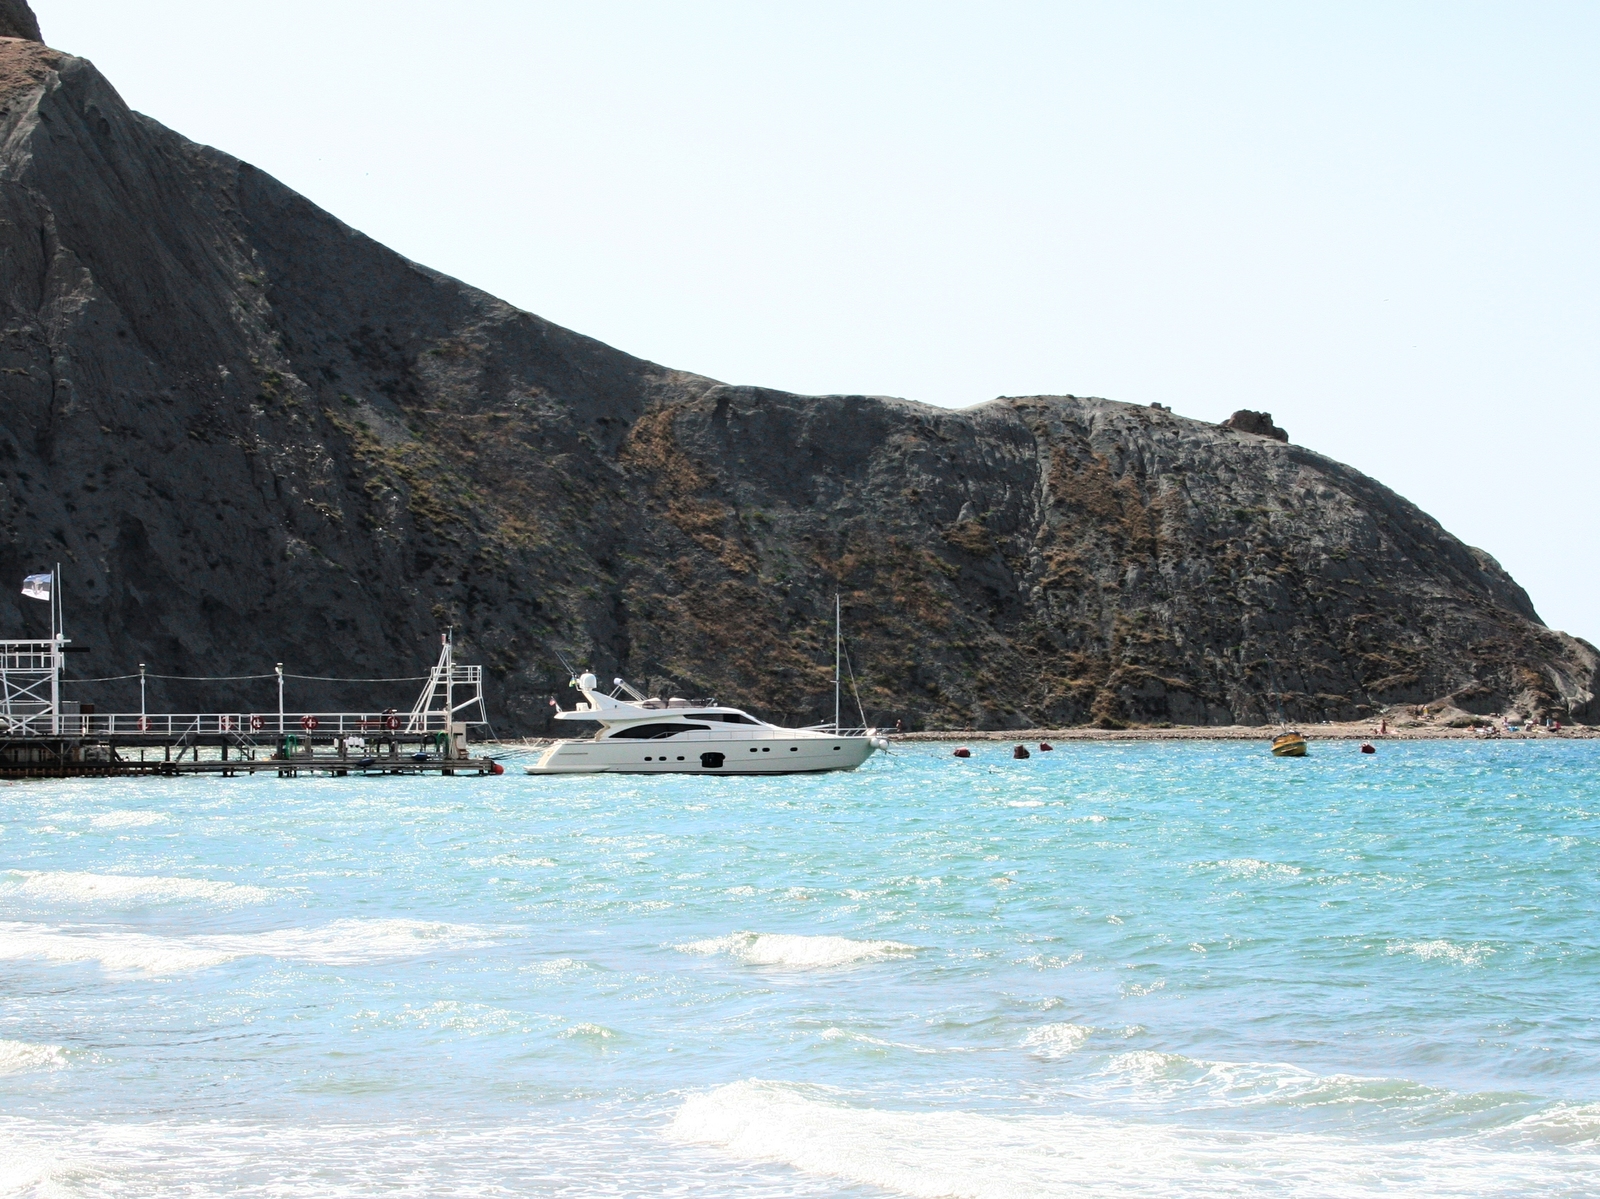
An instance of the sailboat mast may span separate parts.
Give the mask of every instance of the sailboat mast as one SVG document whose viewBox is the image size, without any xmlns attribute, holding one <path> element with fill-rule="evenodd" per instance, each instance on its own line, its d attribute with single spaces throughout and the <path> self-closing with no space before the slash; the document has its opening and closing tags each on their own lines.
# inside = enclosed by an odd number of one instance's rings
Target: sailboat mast
<svg viewBox="0 0 1600 1199">
<path fill-rule="evenodd" d="M 840 596 L 836 590 L 835 601 L 836 610 L 835 665 L 835 719 L 833 723 L 835 734 L 840 732 L 840 708 L 842 621 L 842 610 Z"/>
</svg>

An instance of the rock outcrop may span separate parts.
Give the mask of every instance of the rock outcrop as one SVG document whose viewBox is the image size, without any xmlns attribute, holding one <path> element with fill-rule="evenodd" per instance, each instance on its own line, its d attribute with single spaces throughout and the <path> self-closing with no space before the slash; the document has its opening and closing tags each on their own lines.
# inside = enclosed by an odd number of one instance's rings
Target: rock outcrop
<svg viewBox="0 0 1600 1199">
<path fill-rule="evenodd" d="M 0 0 L 0 37 L 25 39 L 37 42 L 43 41 L 36 17 L 25 0 Z"/>
<path fill-rule="evenodd" d="M 1270 438 L 1284 442 L 1288 442 L 1288 435 L 1286 431 L 1276 426 L 1270 413 L 1247 410 L 1238 410 L 1224 423 L 1225 427 Z"/>
<path fill-rule="evenodd" d="M 80 674 L 257 675 L 282 660 L 291 673 L 345 677 L 408 674 L 431 659 L 438 629 L 456 626 L 463 659 L 483 662 L 500 732 L 541 732 L 563 677 L 553 651 L 681 695 L 714 695 L 789 721 L 831 715 L 833 592 L 842 592 L 854 675 L 869 722 L 997 727 L 1250 720 L 1358 716 L 1401 701 L 1593 715 L 1597 657 L 1591 646 L 1543 627 L 1524 593 L 1495 562 L 1371 479 L 1302 447 L 1154 409 L 1065 396 L 999 399 L 961 412 L 870 396 L 803 397 L 719 382 L 639 360 L 393 254 L 249 165 L 132 113 L 91 64 L 27 40 L 0 40 L 0 581 L 62 562 L 70 632 L 94 648 Z M 270 682 L 153 684 L 152 706 L 262 707 Z M 295 683 L 306 705 L 403 702 L 405 688 Z M 5 635 L 40 635 L 44 608 L 12 592 L 0 610 Z M 105 710 L 137 702 L 126 682 L 78 689 Z"/>
</svg>

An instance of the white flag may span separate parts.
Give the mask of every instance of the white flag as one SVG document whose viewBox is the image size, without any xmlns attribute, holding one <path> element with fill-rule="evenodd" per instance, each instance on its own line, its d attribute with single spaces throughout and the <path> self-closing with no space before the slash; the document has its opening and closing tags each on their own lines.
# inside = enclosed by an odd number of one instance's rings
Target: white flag
<svg viewBox="0 0 1600 1199">
<path fill-rule="evenodd" d="M 53 575 L 48 573 L 27 576 L 24 581 L 21 593 L 29 597 L 46 601 L 51 600 Z"/>
</svg>

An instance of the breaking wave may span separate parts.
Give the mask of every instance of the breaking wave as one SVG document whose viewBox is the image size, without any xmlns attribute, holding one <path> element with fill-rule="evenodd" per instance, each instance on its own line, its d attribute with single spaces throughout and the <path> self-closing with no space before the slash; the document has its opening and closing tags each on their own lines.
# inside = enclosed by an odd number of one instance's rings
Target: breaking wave
<svg viewBox="0 0 1600 1199">
<path fill-rule="evenodd" d="M 59 1045 L 35 1044 L 11 1040 L 0 1040 L 0 1075 L 5 1075 L 43 1069 L 50 1070 L 62 1068 L 67 1064 L 65 1050 Z"/>
<path fill-rule="evenodd" d="M 351 919 L 340 919 L 320 928 L 275 930 L 261 933 L 168 937 L 97 926 L 57 927 L 12 922 L 0 923 L 0 960 L 39 959 L 60 962 L 95 962 L 111 972 L 165 975 L 205 969 L 241 958 L 263 956 L 320 965 L 359 965 L 489 944 L 489 936 L 475 927 L 402 919 Z"/>
<path fill-rule="evenodd" d="M 199 945 L 194 941 L 120 930 L 96 929 L 70 932 L 46 926 L 8 922 L 0 925 L 0 960 L 34 959 L 65 963 L 93 962 L 112 972 L 162 974 L 182 973 L 220 965 L 238 955 L 221 949 Z"/>
<path fill-rule="evenodd" d="M 722 954 L 751 965 L 787 967 L 793 969 L 825 969 L 905 957 L 916 952 L 916 946 L 888 940 L 861 940 L 829 935 L 771 934 L 750 932 L 738 932 L 724 936 L 687 943 L 676 947 L 684 952 L 708 955 Z"/>
<path fill-rule="evenodd" d="M 173 902 L 199 902 L 240 906 L 270 901 L 275 895 L 271 889 L 222 881 L 158 876 L 109 875 L 84 872 L 60 872 L 8 870 L 0 884 L 0 897 L 58 903 L 124 906 Z"/>
<path fill-rule="evenodd" d="M 493 940 L 486 930 L 473 926 L 408 919 L 369 919 L 345 918 L 318 928 L 293 928 L 236 937 L 197 938 L 235 947 L 237 956 L 260 954 L 322 965 L 353 965 L 488 945 Z"/>
<path fill-rule="evenodd" d="M 1044 1025 L 1029 1032 L 1022 1041 L 1024 1047 L 1032 1049 L 1037 1056 L 1050 1058 L 1063 1057 L 1073 1053 L 1082 1046 L 1093 1032 L 1092 1028 L 1068 1022 L 1061 1022 Z"/>
<path fill-rule="evenodd" d="M 1540 1193 L 1577 1194 L 1600 1179 L 1597 1164 L 1554 1145 L 1529 1146 L 1490 1134 L 1467 1134 L 1374 1144 L 1336 1135 L 1263 1131 L 1221 1131 L 1083 1115 L 1001 1117 L 953 1110 L 895 1110 L 862 1106 L 827 1088 L 750 1080 L 691 1097 L 678 1109 L 667 1130 L 673 1140 L 715 1147 L 742 1161 L 783 1164 L 809 1174 L 923 1199 L 1020 1199 L 1037 1196 L 1237 1196 L 1244 1195 L 1373 1197 L 1405 1193 L 1463 1197 Z"/>
</svg>

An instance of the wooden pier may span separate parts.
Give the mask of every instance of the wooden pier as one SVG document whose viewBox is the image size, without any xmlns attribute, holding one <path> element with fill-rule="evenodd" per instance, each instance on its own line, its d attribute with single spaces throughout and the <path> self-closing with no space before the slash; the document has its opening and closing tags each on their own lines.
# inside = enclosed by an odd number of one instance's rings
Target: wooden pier
<svg viewBox="0 0 1600 1199">
<path fill-rule="evenodd" d="M 491 775 L 504 771 L 492 758 L 474 755 L 467 744 L 464 725 L 456 724 L 452 730 L 394 730 L 383 728 L 379 717 L 378 729 L 362 733 L 301 731 L 285 733 L 199 731 L 191 719 L 181 730 L 111 731 L 102 725 L 56 733 L 9 736 L 0 728 L 0 779 L 86 777 L 216 775 L 226 777 L 270 772 L 287 779 L 304 775 Z M 361 714 L 347 714 L 346 724 L 357 724 Z"/>
<path fill-rule="evenodd" d="M 492 758 L 472 755 L 468 740 L 469 727 L 487 728 L 480 667 L 455 665 L 450 635 L 442 636 L 440 657 L 409 713 L 393 708 L 361 712 L 290 712 L 283 708 L 285 674 L 279 663 L 277 711 L 189 713 L 100 713 L 88 704 L 61 699 L 62 656 L 70 647 L 59 633 L 50 641 L 0 642 L 0 779 L 204 775 L 235 776 L 274 772 L 278 777 L 378 775 L 497 775 L 505 772 Z"/>
</svg>

